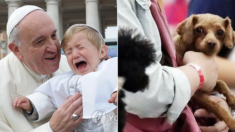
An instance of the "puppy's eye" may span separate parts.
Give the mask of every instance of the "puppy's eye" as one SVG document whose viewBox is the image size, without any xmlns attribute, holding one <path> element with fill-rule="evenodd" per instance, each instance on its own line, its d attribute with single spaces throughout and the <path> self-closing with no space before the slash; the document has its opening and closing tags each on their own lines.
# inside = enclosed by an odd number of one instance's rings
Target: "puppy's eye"
<svg viewBox="0 0 235 132">
<path fill-rule="evenodd" d="M 195 29 L 196 33 L 200 34 L 203 33 L 203 28 L 199 27 Z"/>
<path fill-rule="evenodd" d="M 218 29 L 216 33 L 218 36 L 222 36 L 224 33 L 224 31 L 220 29 L 219 30 Z"/>
</svg>

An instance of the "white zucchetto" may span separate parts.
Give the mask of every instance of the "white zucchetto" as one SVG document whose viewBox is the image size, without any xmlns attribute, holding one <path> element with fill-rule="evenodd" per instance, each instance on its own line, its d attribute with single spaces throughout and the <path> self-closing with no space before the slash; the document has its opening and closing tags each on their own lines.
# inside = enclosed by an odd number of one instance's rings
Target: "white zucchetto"
<svg viewBox="0 0 235 132">
<path fill-rule="evenodd" d="M 41 8 L 36 6 L 30 5 L 27 5 L 23 6 L 19 8 L 18 8 L 13 12 L 8 20 L 7 26 L 7 30 L 8 40 L 10 35 L 10 34 L 14 28 L 25 16 L 33 11 L 38 10 L 40 10 L 45 11 Z"/>
</svg>

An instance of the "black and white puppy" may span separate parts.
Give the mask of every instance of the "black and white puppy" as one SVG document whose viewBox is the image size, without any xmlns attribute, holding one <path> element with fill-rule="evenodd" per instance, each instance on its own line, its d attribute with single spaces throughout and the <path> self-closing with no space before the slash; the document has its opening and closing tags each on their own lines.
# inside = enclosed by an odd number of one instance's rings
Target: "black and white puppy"
<svg viewBox="0 0 235 132">
<path fill-rule="evenodd" d="M 151 64 L 155 62 L 156 58 L 155 51 L 153 47 L 153 44 L 141 35 L 140 34 L 134 35 L 136 31 L 135 30 L 125 29 L 120 29 L 118 32 L 118 76 L 121 77 L 125 78 L 125 82 L 124 82 L 121 90 L 119 90 L 118 101 L 118 119 L 119 123 L 118 124 L 118 128 L 119 132 L 122 132 L 125 125 L 125 102 L 124 104 L 123 99 L 125 96 L 123 89 L 124 90 L 131 92 L 135 92 L 143 90 L 146 88 L 149 82 L 149 78 L 145 73 L 145 69 Z"/>
</svg>

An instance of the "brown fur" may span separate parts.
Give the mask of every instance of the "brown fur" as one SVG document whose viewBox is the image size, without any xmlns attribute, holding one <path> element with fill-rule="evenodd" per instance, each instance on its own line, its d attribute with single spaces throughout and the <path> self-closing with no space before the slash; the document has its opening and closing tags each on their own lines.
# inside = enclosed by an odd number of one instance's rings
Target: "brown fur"
<svg viewBox="0 0 235 132">
<path fill-rule="evenodd" d="M 190 50 L 195 51 L 202 52 L 207 55 L 212 56 L 217 54 L 220 50 L 223 44 L 228 48 L 232 48 L 235 40 L 235 34 L 231 26 L 231 21 L 228 17 L 224 19 L 216 15 L 208 14 L 201 14 L 199 15 L 192 15 L 179 24 L 176 30 L 177 34 L 179 34 L 174 37 L 175 45 L 176 43 L 177 60 L 182 60 L 185 52 Z M 235 130 L 235 119 L 231 116 L 231 112 L 228 112 L 223 108 L 208 98 L 208 94 L 203 92 L 201 89 L 194 94 L 195 95 L 191 98 L 199 105 L 214 113 L 218 118 L 226 123 L 230 129 Z M 222 80 L 218 80 L 214 89 L 214 91 L 217 91 L 225 96 L 228 104 L 233 109 L 235 109 L 235 98 L 226 84 Z"/>
</svg>

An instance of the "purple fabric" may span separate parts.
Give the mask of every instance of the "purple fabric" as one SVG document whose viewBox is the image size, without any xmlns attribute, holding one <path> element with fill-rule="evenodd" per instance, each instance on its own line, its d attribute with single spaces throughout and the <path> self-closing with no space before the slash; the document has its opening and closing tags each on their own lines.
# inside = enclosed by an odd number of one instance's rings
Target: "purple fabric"
<svg viewBox="0 0 235 132">
<path fill-rule="evenodd" d="M 173 125 L 171 125 L 167 122 L 165 117 L 153 118 L 146 118 L 142 119 L 135 115 L 131 114 L 128 113 L 126 116 L 126 124 L 123 132 L 201 132 L 193 115 L 189 107 L 187 105 L 185 108 L 178 119 L 177 120 Z"/>
<path fill-rule="evenodd" d="M 191 110 L 187 105 L 183 111 L 180 116 L 173 125 L 171 129 L 170 128 L 169 132 L 201 132 L 196 120 L 195 119 L 195 118 Z"/>
<path fill-rule="evenodd" d="M 154 19 L 158 27 L 160 35 L 163 48 L 165 48 L 169 55 L 171 59 L 172 63 L 174 67 L 177 67 L 176 56 L 175 46 L 173 42 L 172 37 L 169 30 L 167 20 L 165 14 L 164 16 L 165 11 L 164 13 L 160 8 L 158 4 L 155 0 L 151 0 L 152 3 L 150 7 L 151 12 Z"/>
<path fill-rule="evenodd" d="M 124 132 L 200 132 L 199 126 L 198 125 L 191 110 L 187 105 L 182 112 L 180 116 L 173 125 L 171 125 L 167 122 L 165 117 L 153 118 L 148 118 L 140 119 L 138 116 L 131 114 L 128 113 L 126 117 L 126 124 L 124 130 Z M 163 47 L 164 48 L 165 48 L 169 55 L 175 68 L 177 65 L 176 61 L 175 46 L 173 45 L 173 41 L 169 31 L 166 19 L 158 4 L 155 0 L 151 0 L 152 4 L 150 8 L 153 17 L 155 21 L 158 26 L 160 34 Z"/>
<path fill-rule="evenodd" d="M 141 119 L 137 116 L 132 114 L 127 114 L 126 117 L 126 123 L 127 121 L 125 128 L 124 127 L 124 132 L 165 132 L 165 131 L 167 132 L 171 127 L 171 125 L 170 124 L 166 122 L 166 118 L 147 118 Z M 160 126 L 162 127 L 159 127 Z"/>
</svg>

